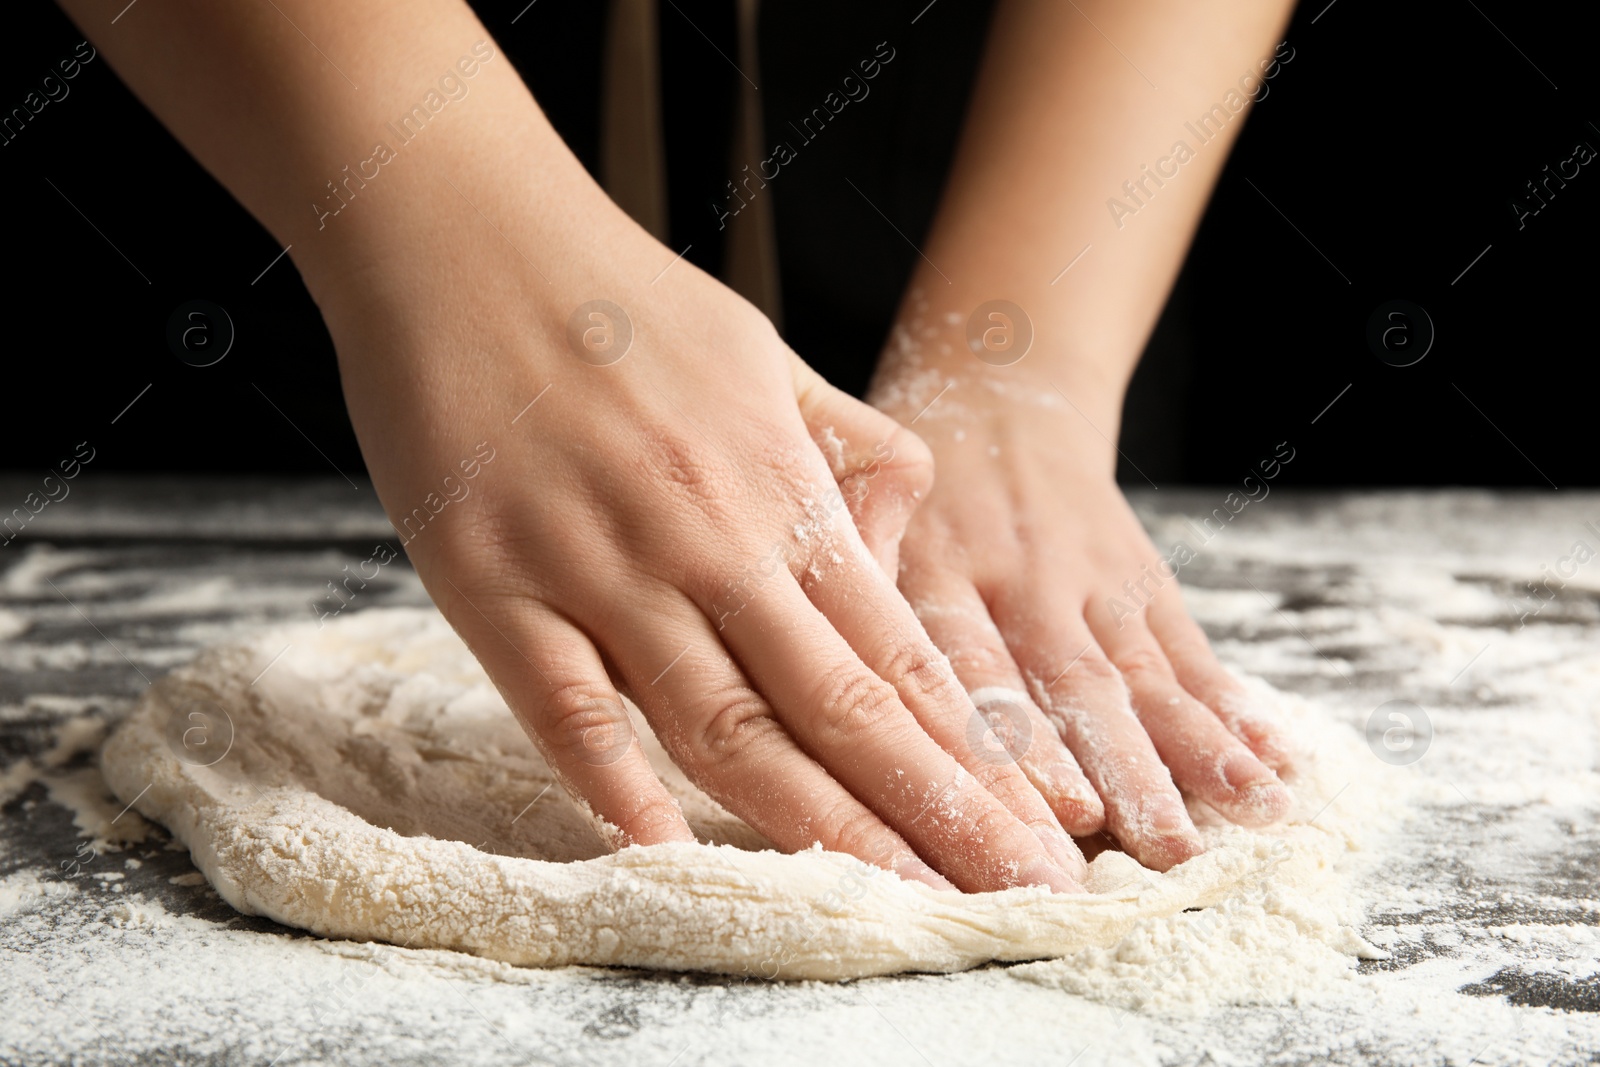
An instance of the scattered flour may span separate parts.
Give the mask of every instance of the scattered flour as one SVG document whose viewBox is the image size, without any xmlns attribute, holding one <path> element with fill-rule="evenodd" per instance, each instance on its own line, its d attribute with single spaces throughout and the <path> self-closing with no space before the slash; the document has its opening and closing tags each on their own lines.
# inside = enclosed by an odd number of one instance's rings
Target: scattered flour
<svg viewBox="0 0 1600 1067">
<path fill-rule="evenodd" d="M 18 871 L 0 880 L 0 918 L 8 921 L 20 913 L 32 910 L 49 901 L 71 894 L 72 888 L 62 881 L 42 879 L 36 872 Z"/>
<path fill-rule="evenodd" d="M 100 773 L 93 767 L 44 775 L 38 779 L 45 785 L 51 800 L 70 811 L 81 836 L 91 839 L 96 852 L 144 840 L 150 827 L 137 811 L 128 809 L 128 803 L 120 803 L 111 795 Z"/>
<path fill-rule="evenodd" d="M 832 1064 L 1035 1062 L 1189 1067 L 1244 1064 L 1589 1064 L 1600 1041 L 1600 1014 L 1519 998 L 1506 973 L 1593 990 L 1600 968 L 1600 892 L 1594 889 L 1600 741 L 1600 572 L 1584 571 L 1568 596 L 1522 628 L 1503 602 L 1583 534 L 1574 517 L 1600 516 L 1600 498 L 1455 493 L 1360 496 L 1306 510 L 1274 495 L 1202 549 L 1185 596 L 1226 663 L 1317 698 L 1314 716 L 1296 699 L 1274 698 L 1294 721 L 1330 736 L 1320 763 L 1342 787 L 1337 762 L 1380 702 L 1405 696 L 1425 706 L 1436 731 L 1427 756 L 1412 766 L 1384 766 L 1360 748 L 1368 773 L 1354 774 L 1328 814 L 1296 820 L 1360 830 L 1364 851 L 1336 851 L 1325 882 L 1292 888 L 1274 877 L 1276 897 L 1242 879 L 1215 906 L 1137 920 L 1121 938 L 1043 962 L 848 982 L 787 982 L 576 967 L 537 969 L 415 944 L 319 940 L 223 909 L 206 888 L 169 885 L 178 859 L 162 834 L 124 854 L 125 882 L 60 878 L 53 862 L 71 850 L 51 842 L 48 863 L 0 877 L 0 1063 L 188 1062 L 306 1064 L 353 1062 Z M 269 598 L 279 619 L 304 610 L 299 585 L 255 582 L 237 622 L 186 622 L 182 642 L 212 642 L 240 631 Z M 7 721 L 85 718 L 70 730 L 90 733 L 115 701 L 39 694 L 0 709 Z M 66 552 L 36 545 L 0 584 L 42 605 L 27 613 L 49 619 L 47 572 L 64 582 Z M 1394 955 L 1356 970 L 1320 922 L 1365 901 L 1364 938 Z M 1159 546 L 1196 535 L 1184 515 L 1141 508 Z M 1166 491 L 1159 505 L 1202 515 L 1216 500 Z M 193 563 L 139 573 L 144 581 L 188 585 Z M 13 862 L 37 850 L 19 835 L 0 839 L 0 858 Z M 1102 889 L 1141 874 L 1102 856 Z M 564 819 L 558 788 L 522 816 Z M 536 793 L 518 774 L 509 786 L 514 816 Z M 484 841 L 431 813 L 441 840 Z M 0 671 L 22 670 L 5 657 L 26 652 L 21 640 L 0 647 Z M 35 800 L 7 809 L 13 826 L 26 827 Z M 749 850 L 761 842 L 711 835 L 701 813 L 701 835 Z M 407 571 L 407 598 L 421 605 L 425 596 Z M 273 554 L 274 576 L 296 558 Z M 407 839 L 425 830 L 391 822 Z M 1324 788 L 1296 782 L 1297 797 Z"/>
<path fill-rule="evenodd" d="M 13 611 L 5 609 L 0 609 L 0 640 L 8 640 L 24 633 L 31 627 L 31 621 L 25 616 Z"/>
<path fill-rule="evenodd" d="M 107 723 L 102 717 L 84 714 L 69 714 L 55 723 L 52 745 L 34 760 L 23 758 L 17 760 L 0 772 L 0 806 L 8 803 L 50 770 L 64 766 L 78 756 L 96 750 L 104 739 Z M 52 701 L 36 698 L 29 703 L 44 706 L 41 710 L 48 710 L 51 703 L 67 705 L 54 710 L 83 711 L 92 701 Z M 62 796 L 67 796 L 72 788 L 64 786 Z M 101 782 L 97 787 L 102 794 L 107 792 Z M 142 820 L 135 819 L 134 825 L 143 826 Z"/>
</svg>

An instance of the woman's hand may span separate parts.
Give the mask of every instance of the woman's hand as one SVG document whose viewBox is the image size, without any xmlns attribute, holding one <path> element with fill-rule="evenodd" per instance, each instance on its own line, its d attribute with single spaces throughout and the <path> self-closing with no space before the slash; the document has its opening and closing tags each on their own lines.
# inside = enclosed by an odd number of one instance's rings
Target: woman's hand
<svg viewBox="0 0 1600 1067">
<path fill-rule="evenodd" d="M 674 760 L 709 794 L 785 850 L 821 843 L 936 886 L 981 891 L 1034 883 L 1072 891 L 1083 860 L 1042 797 L 1016 767 L 968 741 L 974 706 L 886 573 L 906 517 L 932 478 L 925 446 L 890 419 L 827 386 L 782 344 L 764 315 L 640 231 L 597 192 L 574 182 L 558 220 L 528 211 L 522 190 L 467 166 L 448 185 L 441 174 L 427 224 L 411 233 L 405 257 L 375 257 L 322 303 L 338 348 L 348 405 L 381 498 L 429 592 L 477 655 L 561 780 L 613 847 L 692 839 L 688 825 L 634 741 L 619 692 L 635 701 Z"/>
<path fill-rule="evenodd" d="M 1243 687 L 1217 663 L 1201 630 L 1185 611 L 1175 574 L 1146 535 L 1114 481 L 1115 450 L 1091 423 L 1102 409 L 1085 393 L 1073 399 L 1046 382 L 983 366 L 965 352 L 952 357 L 980 370 L 946 379 L 902 361 L 874 385 L 878 406 L 906 421 L 913 419 L 935 455 L 939 479 L 913 518 L 900 550 L 899 586 L 976 701 L 1019 722 L 1047 719 L 1082 768 L 1049 773 L 1026 751 L 1020 764 L 1072 833 L 1082 835 L 1105 827 L 1144 865 L 1163 870 L 1203 851 L 1176 785 L 1242 825 L 1260 826 L 1281 817 L 1291 798 L 1271 768 L 1287 765 L 1290 745 L 1268 716 L 1253 707 Z M 933 405 L 924 407 L 948 380 L 955 382 Z M 1114 406 L 1103 424 L 1115 427 Z"/>
<path fill-rule="evenodd" d="M 427 588 L 478 656 L 556 772 L 613 846 L 688 839 L 691 832 L 630 734 L 618 691 L 631 694 L 671 754 L 697 784 L 784 849 L 821 843 L 934 885 L 981 891 L 1031 883 L 1071 891 L 1082 857 L 1024 775 L 966 742 L 973 706 L 881 566 L 892 561 L 901 523 L 929 481 L 927 453 L 909 432 L 821 384 L 780 342 L 763 316 L 629 222 L 586 174 L 463 1 L 282 0 L 263 6 L 181 0 L 114 13 L 93 0 L 63 0 L 69 11 L 167 127 L 262 220 L 292 255 L 333 334 L 351 414 L 376 487 Z"/>
<path fill-rule="evenodd" d="M 1123 395 L 1251 99 L 1281 67 L 1272 48 L 1292 6 L 1285 0 L 1173 8 L 1160 20 L 1117 0 L 1085 0 L 1069 5 L 1007 0 L 996 5 L 983 62 L 939 211 L 919 253 L 891 346 L 874 382 L 874 403 L 924 434 L 934 453 L 939 478 L 901 544 L 900 586 L 979 703 L 1023 733 L 1042 708 L 1076 756 L 1083 774 L 1037 766 L 1031 747 L 1021 765 L 1075 834 L 1104 824 L 1141 863 L 1164 870 L 1202 848 L 1173 782 L 1243 823 L 1261 824 L 1281 814 L 1289 799 L 1267 764 L 1283 759 L 1282 739 L 1245 704 L 1241 688 L 1217 665 L 1178 590 L 1113 481 Z M 967 351 L 998 325 L 990 312 L 1003 305 L 1033 343 L 1004 351 Z M 1229 122 L 1196 139 L 1187 118 L 1207 113 L 1218 98 L 1229 99 Z M 1140 71 L 1159 71 L 1159 88 Z"/>
</svg>

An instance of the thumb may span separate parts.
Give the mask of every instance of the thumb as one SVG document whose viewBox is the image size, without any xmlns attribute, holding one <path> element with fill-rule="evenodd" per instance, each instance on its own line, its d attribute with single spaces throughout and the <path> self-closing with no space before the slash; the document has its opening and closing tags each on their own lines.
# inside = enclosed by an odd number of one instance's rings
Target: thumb
<svg viewBox="0 0 1600 1067">
<path fill-rule="evenodd" d="M 870 552 L 893 581 L 897 576 L 898 546 L 912 514 L 933 484 L 934 465 L 931 451 L 918 436 L 887 415 L 833 387 L 791 351 L 790 356 L 799 409 L 811 435 L 827 461 L 858 530 Z"/>
</svg>

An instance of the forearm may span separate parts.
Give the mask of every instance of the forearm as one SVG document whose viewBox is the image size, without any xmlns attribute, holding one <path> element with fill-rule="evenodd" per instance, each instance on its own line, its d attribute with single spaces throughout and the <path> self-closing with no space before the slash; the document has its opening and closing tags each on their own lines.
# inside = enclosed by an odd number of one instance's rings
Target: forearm
<svg viewBox="0 0 1600 1067">
<path fill-rule="evenodd" d="M 316 299 L 324 303 L 352 277 L 378 264 L 441 251 L 451 230 L 476 213 L 445 183 L 448 178 L 479 206 L 539 188 L 551 206 L 564 201 L 600 211 L 605 199 L 560 140 L 477 18 L 461 0 L 420 0 L 399 4 L 368 0 L 276 0 L 272 3 L 206 0 L 146 0 L 126 10 L 120 0 L 62 0 L 62 5 L 153 113 L 292 253 Z M 520 235 L 529 254 L 571 220 L 553 208 L 543 213 L 553 232 Z"/>
<path fill-rule="evenodd" d="M 1041 0 L 1005 0 L 998 9 L 951 177 L 880 372 L 880 383 L 915 366 L 940 368 L 944 379 L 990 376 L 1052 392 L 1053 381 L 1114 439 L 1124 389 L 1166 297 L 1244 114 L 1227 109 L 1206 128 L 1196 126 L 1216 103 L 1247 104 L 1251 93 L 1263 94 L 1263 60 L 1270 60 L 1291 6 L 1290 0 L 1245 0 L 1153 7 L 1100 0 L 1063 4 Z M 967 351 L 967 318 L 973 307 L 1000 298 L 1022 307 L 1034 327 L 1032 347 L 1022 362 L 998 372 Z"/>
</svg>

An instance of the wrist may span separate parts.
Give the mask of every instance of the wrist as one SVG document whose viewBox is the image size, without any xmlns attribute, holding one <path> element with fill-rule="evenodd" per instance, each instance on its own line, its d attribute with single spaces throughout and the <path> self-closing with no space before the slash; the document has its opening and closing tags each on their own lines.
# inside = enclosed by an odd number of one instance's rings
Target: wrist
<svg viewBox="0 0 1600 1067">
<path fill-rule="evenodd" d="M 868 394 L 868 401 L 927 437 L 936 437 L 949 427 L 984 437 L 997 422 L 1020 420 L 1048 440 L 1089 437 L 1080 444 L 1091 453 L 1103 450 L 1113 457 L 1132 360 L 1105 359 L 1060 334 L 1043 336 L 1018 308 L 986 307 L 980 302 L 961 312 L 953 301 L 927 299 L 913 288 L 892 330 Z"/>
<path fill-rule="evenodd" d="M 428 78 L 409 78 L 388 88 L 382 104 L 367 103 L 325 123 L 314 146 L 278 168 L 278 193 L 257 212 L 286 246 L 317 302 L 325 308 L 412 284 L 412 279 L 505 253 L 545 288 L 563 276 L 580 276 L 595 247 L 619 240 L 631 227 L 555 132 L 508 61 L 488 41 L 434 48 Z"/>
<path fill-rule="evenodd" d="M 963 465 L 975 462 L 988 467 L 1011 469 L 1032 459 L 1047 461 L 1056 469 L 1070 468 L 1114 482 L 1121 412 L 1115 404 L 1090 400 L 1096 394 L 1057 379 L 1045 383 L 972 375 L 943 375 L 925 370 L 899 377 L 880 375 L 869 397 L 871 403 L 919 435 L 933 452 L 940 471 L 959 455 Z"/>
<path fill-rule="evenodd" d="M 413 165 L 374 182 L 320 230 L 312 229 L 300 267 L 337 340 L 346 323 L 388 323 L 393 331 L 434 332 L 470 308 L 495 307 L 521 323 L 519 329 L 558 345 L 572 309 L 587 300 L 603 297 L 627 308 L 638 306 L 649 273 L 636 280 L 617 266 L 671 261 L 671 254 L 618 209 L 558 140 L 543 151 L 523 147 L 507 151 L 503 134 L 491 143 L 467 129 L 407 161 Z M 542 130 L 522 131 L 531 142 Z"/>
</svg>

